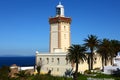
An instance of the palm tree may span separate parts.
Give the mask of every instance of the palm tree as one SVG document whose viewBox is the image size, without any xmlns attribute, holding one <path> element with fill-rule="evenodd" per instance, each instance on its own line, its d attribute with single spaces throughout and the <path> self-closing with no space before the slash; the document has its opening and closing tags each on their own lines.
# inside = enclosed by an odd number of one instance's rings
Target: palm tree
<svg viewBox="0 0 120 80">
<path fill-rule="evenodd" d="M 93 61 L 94 51 L 98 45 L 99 44 L 99 40 L 98 40 L 97 36 L 93 35 L 88 35 L 88 37 L 89 38 L 85 39 L 84 38 L 85 44 L 84 43 L 85 47 L 89 48 L 87 49 L 90 50 L 90 63 L 92 64 L 89 64 L 91 71 L 93 68 Z"/>
<path fill-rule="evenodd" d="M 98 50 L 97 51 L 100 55 L 102 59 L 102 68 L 103 68 L 105 64 L 106 67 L 107 63 L 108 59 L 109 61 L 111 49 L 110 42 L 110 40 L 108 39 L 103 39 L 100 43 L 98 47 Z"/>
<path fill-rule="evenodd" d="M 116 40 L 112 40 L 110 41 L 111 45 L 111 57 L 110 58 L 111 62 L 111 66 L 113 64 L 113 60 L 114 56 L 117 56 L 117 54 L 120 50 L 120 41 Z"/>
<path fill-rule="evenodd" d="M 117 54 L 120 50 L 120 41 L 116 40 L 111 40 L 111 44 L 113 51 L 116 57 Z"/>
<path fill-rule="evenodd" d="M 87 58 L 85 54 L 86 48 L 80 45 L 73 45 L 69 47 L 67 56 L 66 57 L 70 63 L 75 63 L 76 64 L 76 68 L 74 69 L 76 69 L 74 74 L 73 77 L 74 75 L 74 80 L 77 80 L 78 66 L 79 63 L 83 63 L 86 59 L 87 61 Z"/>
</svg>

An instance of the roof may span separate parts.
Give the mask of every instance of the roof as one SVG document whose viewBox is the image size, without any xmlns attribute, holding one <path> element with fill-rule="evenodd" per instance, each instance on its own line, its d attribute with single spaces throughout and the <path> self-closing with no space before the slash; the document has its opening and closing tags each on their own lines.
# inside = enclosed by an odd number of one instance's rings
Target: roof
<svg viewBox="0 0 120 80">
<path fill-rule="evenodd" d="M 71 19 L 72 18 L 62 17 L 58 16 L 60 17 L 49 18 L 49 22 L 50 24 L 54 23 L 63 22 L 71 23 Z"/>
<path fill-rule="evenodd" d="M 55 7 L 60 8 L 64 7 L 63 4 L 62 6 L 60 1 L 59 4 Z"/>
</svg>

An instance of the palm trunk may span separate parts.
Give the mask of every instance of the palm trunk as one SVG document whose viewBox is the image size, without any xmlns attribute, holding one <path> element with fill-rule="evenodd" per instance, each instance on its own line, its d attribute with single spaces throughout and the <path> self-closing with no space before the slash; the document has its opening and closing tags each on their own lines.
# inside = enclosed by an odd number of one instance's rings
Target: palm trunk
<svg viewBox="0 0 120 80">
<path fill-rule="evenodd" d="M 91 70 L 93 70 L 93 52 L 91 55 Z"/>
<path fill-rule="evenodd" d="M 113 56 L 110 61 L 111 61 L 111 65 L 113 65 Z"/>
<path fill-rule="evenodd" d="M 111 53 L 111 57 L 110 62 L 111 60 L 111 65 L 113 65 L 113 59 L 116 53 Z"/>
<path fill-rule="evenodd" d="M 91 62 L 90 55 L 88 55 L 88 66 L 89 72 L 91 69 Z"/>
<path fill-rule="evenodd" d="M 102 56 L 102 70 L 103 72 L 104 64 L 104 58 Z"/>
<path fill-rule="evenodd" d="M 107 62 L 105 58 L 105 66 L 107 66 Z"/>
<path fill-rule="evenodd" d="M 77 76 L 78 72 L 78 63 L 76 63 L 76 69 L 74 75 L 73 74 L 74 80 L 77 80 L 78 74 Z"/>
<path fill-rule="evenodd" d="M 107 66 L 107 56 L 105 54 L 105 66 Z"/>
<path fill-rule="evenodd" d="M 91 70 L 93 70 L 93 49 L 91 49 Z"/>
</svg>

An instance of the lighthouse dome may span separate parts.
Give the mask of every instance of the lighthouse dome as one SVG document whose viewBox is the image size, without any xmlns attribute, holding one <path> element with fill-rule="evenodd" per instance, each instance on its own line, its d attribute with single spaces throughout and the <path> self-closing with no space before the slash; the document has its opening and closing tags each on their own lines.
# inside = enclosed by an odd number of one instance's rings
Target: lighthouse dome
<svg viewBox="0 0 120 80">
<path fill-rule="evenodd" d="M 59 8 L 63 8 L 65 6 L 61 5 L 61 2 L 59 2 L 59 4 L 55 7 Z"/>
</svg>

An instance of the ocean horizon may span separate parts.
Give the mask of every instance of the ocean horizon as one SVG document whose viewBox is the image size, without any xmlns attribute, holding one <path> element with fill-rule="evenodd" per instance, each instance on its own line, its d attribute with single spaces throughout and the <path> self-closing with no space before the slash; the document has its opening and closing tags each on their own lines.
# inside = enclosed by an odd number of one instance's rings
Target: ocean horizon
<svg viewBox="0 0 120 80">
<path fill-rule="evenodd" d="M 15 56 L 17 57 L 13 56 L 14 57 L 10 56 L 11 57 L 6 56 L 8 57 L 0 57 L 0 67 L 5 66 L 10 66 L 14 64 L 16 64 L 18 66 L 34 66 L 35 64 L 35 56 Z"/>
</svg>

